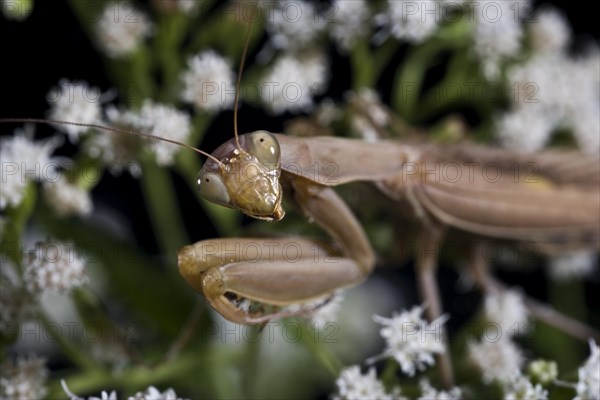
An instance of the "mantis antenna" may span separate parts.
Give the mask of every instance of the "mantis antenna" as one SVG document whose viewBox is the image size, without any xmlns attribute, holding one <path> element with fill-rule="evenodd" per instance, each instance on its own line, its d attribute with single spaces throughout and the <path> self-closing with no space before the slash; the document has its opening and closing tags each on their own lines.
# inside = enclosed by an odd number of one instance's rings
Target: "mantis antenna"
<svg viewBox="0 0 600 400">
<path fill-rule="evenodd" d="M 68 125 L 94 128 L 115 133 L 121 133 L 141 137 L 145 139 L 152 140 L 161 141 L 177 145 L 194 151 L 216 162 L 220 167 L 224 167 L 221 161 L 206 152 L 184 143 L 158 136 L 132 130 L 116 128 L 95 124 L 80 123 L 76 122 L 56 120 L 29 118 L 0 118 L 0 123 L 22 123 L 51 124 Z"/>
<path fill-rule="evenodd" d="M 241 150 L 241 146 L 239 140 L 237 117 L 238 115 L 238 106 L 240 89 L 241 79 L 243 72 L 246 57 L 249 44 L 250 35 L 252 26 L 251 21 L 248 24 L 243 52 L 239 69 L 236 84 L 236 88 L 234 104 L 234 133 L 236 145 L 239 150 Z"/>
</svg>

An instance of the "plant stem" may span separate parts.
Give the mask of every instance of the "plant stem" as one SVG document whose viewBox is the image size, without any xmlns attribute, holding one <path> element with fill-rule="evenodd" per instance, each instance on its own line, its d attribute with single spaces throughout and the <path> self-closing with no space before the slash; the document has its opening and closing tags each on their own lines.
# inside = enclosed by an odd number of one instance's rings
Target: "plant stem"
<svg viewBox="0 0 600 400">
<path fill-rule="evenodd" d="M 141 178 L 142 187 L 151 218 L 153 229 L 157 236 L 161 247 L 164 254 L 174 255 L 184 245 L 188 242 L 185 231 L 181 216 L 177 211 L 177 206 L 174 194 L 174 188 L 168 170 L 158 166 L 152 162 L 143 160 L 143 174 Z"/>
</svg>

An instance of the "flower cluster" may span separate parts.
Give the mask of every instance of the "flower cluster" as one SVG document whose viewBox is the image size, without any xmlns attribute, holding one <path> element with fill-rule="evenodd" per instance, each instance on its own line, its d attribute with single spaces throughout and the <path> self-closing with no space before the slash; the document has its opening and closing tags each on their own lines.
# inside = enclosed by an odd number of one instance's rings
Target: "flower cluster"
<svg viewBox="0 0 600 400">
<path fill-rule="evenodd" d="M 596 44 L 592 45 L 577 58 L 572 58 L 568 53 L 566 46 L 570 40 L 570 31 L 565 17 L 553 9 L 547 7 L 536 12 L 537 23 L 531 25 L 532 56 L 524 63 L 514 65 L 508 70 L 507 79 L 511 89 L 514 105 L 508 112 L 497 118 L 497 134 L 501 142 L 507 147 L 532 152 L 543 148 L 550 140 L 555 131 L 566 128 L 571 130 L 581 150 L 586 153 L 597 154 L 600 150 L 600 122 L 597 117 L 597 111 L 600 107 L 600 95 L 598 89 L 600 83 L 598 70 L 600 50 Z"/>
<path fill-rule="evenodd" d="M 169 388 L 163 392 L 153 386 L 149 386 L 144 392 L 138 392 L 132 396 L 128 396 L 126 400 L 185 400 L 177 396 L 176 392 L 171 388 Z M 102 391 L 100 397 L 94 396 L 88 397 L 87 400 L 118 400 L 117 391 L 106 392 L 108 391 Z M 85 398 L 80 397 L 71 392 L 64 380 L 62 380 L 61 383 L 63 389 L 69 398 L 71 400 L 85 400 Z"/>
<path fill-rule="evenodd" d="M 44 398 L 47 393 L 46 382 L 48 378 L 48 370 L 46 367 L 46 359 L 35 356 L 18 357 L 14 360 L 7 360 L 0 365 L 0 398 L 5 399 L 26 400 Z"/>
<path fill-rule="evenodd" d="M 120 2 L 112 2 L 106 5 L 96 25 L 96 33 L 98 41 L 101 47 L 106 54 L 111 57 L 121 57 L 130 55 L 134 52 L 142 40 L 149 36 L 152 32 L 152 24 L 146 14 L 140 11 L 127 1 Z"/>
<path fill-rule="evenodd" d="M 399 364 L 403 372 L 410 376 L 414 376 L 417 370 L 424 370 L 426 366 L 435 365 L 434 355 L 446 352 L 443 340 L 443 325 L 449 317 L 443 316 L 429 323 L 421 317 L 425 308 L 416 306 L 409 310 L 389 318 L 374 316 L 374 320 L 384 326 L 380 331 L 381 335 L 386 341 L 386 348 L 383 353 L 382 357 L 393 357 Z"/>
<path fill-rule="evenodd" d="M 33 133 L 32 129 L 24 130 L 18 129 L 12 137 L 3 138 L 0 150 L 0 156 L 2 189 L 0 193 L 0 210 L 10 207 L 16 207 L 21 203 L 28 182 L 35 180 L 47 180 L 56 176 L 56 169 L 57 163 L 51 155 L 60 142 L 56 137 L 43 141 L 34 141 L 31 137 Z"/>
<path fill-rule="evenodd" d="M 182 80 L 184 87 L 182 94 L 182 99 L 187 102 L 193 104 L 197 110 L 202 110 L 213 112 L 229 108 L 233 105 L 234 95 L 232 95 L 234 88 L 233 84 L 234 74 L 228 61 L 212 50 L 207 50 L 195 56 L 188 60 L 188 67 L 182 76 Z"/>
<path fill-rule="evenodd" d="M 24 279 L 26 286 L 30 293 L 37 295 L 47 291 L 65 293 L 76 287 L 80 286 L 87 282 L 87 277 L 85 274 L 85 259 L 75 251 L 73 244 L 58 242 L 49 242 L 45 243 L 38 243 L 35 254 L 30 255 L 29 259 L 25 261 L 25 266 Z"/>
<path fill-rule="evenodd" d="M 487 319 L 497 324 L 502 334 L 513 335 L 525 332 L 527 321 L 527 310 L 525 306 L 521 295 L 517 292 L 513 290 L 500 292 L 491 294 L 486 296 L 484 303 L 485 314 Z"/>
<path fill-rule="evenodd" d="M 341 400 L 362 399 L 378 399 L 387 400 L 396 399 L 400 400 L 404 398 L 398 396 L 400 394 L 394 395 L 387 393 L 382 382 L 377 379 L 375 368 L 370 368 L 366 374 L 362 374 L 359 366 L 353 366 L 343 369 L 338 379 L 336 380 L 337 392 L 332 398 Z"/>
</svg>

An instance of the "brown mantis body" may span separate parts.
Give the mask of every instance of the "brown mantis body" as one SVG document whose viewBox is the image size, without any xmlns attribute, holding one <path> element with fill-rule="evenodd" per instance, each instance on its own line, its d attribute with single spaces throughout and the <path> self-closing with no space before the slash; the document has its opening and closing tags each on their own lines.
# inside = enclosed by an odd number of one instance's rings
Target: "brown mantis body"
<svg viewBox="0 0 600 400">
<path fill-rule="evenodd" d="M 259 131 L 240 137 L 241 148 L 237 147 L 233 138 L 211 154 L 226 165 L 220 168 L 213 160 L 208 160 L 199 175 L 200 191 L 208 174 L 211 182 L 220 178 L 228 200 L 216 202 L 262 219 L 277 220 L 282 217 L 280 186 L 273 179 L 269 185 L 262 185 L 260 160 L 251 157 L 246 165 L 228 169 L 229 162 L 244 164 L 238 154 L 257 137 L 278 145 L 281 158 L 267 166 L 264 173 L 278 178 L 291 192 L 301 210 L 330 234 L 340 246 L 342 256 L 333 263 L 313 257 L 317 243 L 306 241 L 296 242 L 301 250 L 300 260 L 273 259 L 267 248 L 274 241 L 257 239 L 252 242 L 262 249 L 257 253 L 270 256 L 262 261 L 256 252 L 245 258 L 243 245 L 237 254 L 229 249 L 240 239 L 221 239 L 217 246 L 211 241 L 200 242 L 180 250 L 179 265 L 181 273 L 194 288 L 204 293 L 210 303 L 227 318 L 240 323 L 260 323 L 287 313 L 241 310 L 235 304 L 240 298 L 276 306 L 285 306 L 327 296 L 337 289 L 360 283 L 374 268 L 375 256 L 359 223 L 331 186 L 357 181 L 371 181 L 394 200 L 406 199 L 422 223 L 425 241 L 437 244 L 446 226 L 488 237 L 533 242 L 543 252 L 557 252 L 565 249 L 588 248 L 597 249 L 600 236 L 600 195 L 599 191 L 600 167 L 595 159 L 556 153 L 526 155 L 474 146 L 403 145 L 395 142 L 365 143 L 357 140 L 336 138 L 296 138 Z M 435 252 L 427 252 L 418 261 L 418 268 L 427 275 L 422 282 L 424 292 L 432 293 L 431 271 L 437 260 Z M 440 302 L 429 298 L 431 317 L 441 314 Z M 238 188 L 247 184 L 256 189 L 250 205 L 245 197 L 247 192 Z M 228 172 L 234 175 L 235 189 L 228 187 Z M 271 200 L 263 206 L 257 205 L 264 197 Z M 290 242 L 279 242 L 282 247 Z M 261 215 L 255 209 L 264 209 Z"/>
</svg>

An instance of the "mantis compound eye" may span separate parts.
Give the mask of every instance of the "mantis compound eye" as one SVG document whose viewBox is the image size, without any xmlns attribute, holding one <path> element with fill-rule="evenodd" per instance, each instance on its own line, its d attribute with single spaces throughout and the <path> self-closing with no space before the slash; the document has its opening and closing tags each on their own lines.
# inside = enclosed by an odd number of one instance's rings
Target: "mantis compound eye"
<svg viewBox="0 0 600 400">
<path fill-rule="evenodd" d="M 280 158 L 280 147 L 278 142 L 272 134 L 266 131 L 256 131 L 249 135 L 250 140 L 249 142 L 247 151 L 258 159 L 262 163 L 274 169 L 279 166 Z"/>
<path fill-rule="evenodd" d="M 208 173 L 201 173 L 198 178 L 198 189 L 202 197 L 211 202 L 223 205 L 228 205 L 230 201 L 230 197 L 226 187 L 219 175 L 207 172 Z"/>
</svg>

